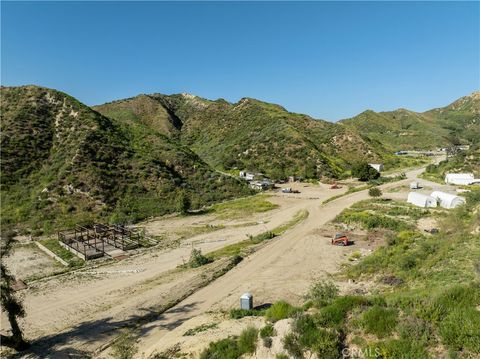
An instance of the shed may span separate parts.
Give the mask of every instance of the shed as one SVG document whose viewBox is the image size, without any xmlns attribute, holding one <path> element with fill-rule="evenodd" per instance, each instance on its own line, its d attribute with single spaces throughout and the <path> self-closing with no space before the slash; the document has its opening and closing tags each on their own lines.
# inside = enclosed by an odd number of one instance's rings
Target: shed
<svg viewBox="0 0 480 359">
<path fill-rule="evenodd" d="M 476 182 L 473 173 L 447 173 L 445 177 L 445 183 L 449 184 L 462 185 L 469 185 Z"/>
<path fill-rule="evenodd" d="M 420 207 L 426 208 L 427 207 L 437 207 L 437 201 L 435 197 L 416 192 L 410 192 L 408 195 L 407 202 L 417 206 Z"/>
<path fill-rule="evenodd" d="M 240 298 L 240 309 L 251 310 L 253 309 L 253 298 L 252 294 L 248 293 L 244 293 Z"/>
<path fill-rule="evenodd" d="M 379 163 L 369 163 L 369 166 L 373 168 L 379 172 L 383 171 L 384 167 L 383 164 Z"/>
<path fill-rule="evenodd" d="M 410 189 L 419 189 L 420 187 L 419 188 L 419 183 L 416 181 L 412 182 L 410 184 Z"/>
<path fill-rule="evenodd" d="M 435 191 L 430 194 L 433 198 L 437 199 L 441 207 L 449 209 L 458 207 L 459 206 L 465 203 L 465 198 L 461 197 L 455 195 L 440 191 Z"/>
</svg>

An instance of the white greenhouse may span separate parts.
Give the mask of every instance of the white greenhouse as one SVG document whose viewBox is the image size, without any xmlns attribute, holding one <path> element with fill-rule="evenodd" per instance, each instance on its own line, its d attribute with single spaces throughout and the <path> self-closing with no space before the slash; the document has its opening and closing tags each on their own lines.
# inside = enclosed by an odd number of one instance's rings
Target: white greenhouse
<svg viewBox="0 0 480 359">
<path fill-rule="evenodd" d="M 437 207 L 437 201 L 434 197 L 420 193 L 416 192 L 410 192 L 408 195 L 407 202 L 417 206 L 420 207 L 426 208 L 427 207 Z"/>
<path fill-rule="evenodd" d="M 431 193 L 431 197 L 437 199 L 441 207 L 449 209 L 458 207 L 459 206 L 465 203 L 465 198 L 461 197 L 455 195 L 440 191 L 435 191 Z"/>
<path fill-rule="evenodd" d="M 449 184 L 460 185 L 469 185 L 473 184 L 478 183 L 480 182 L 480 179 L 475 179 L 473 173 L 447 173 L 445 177 L 445 183 Z"/>
</svg>

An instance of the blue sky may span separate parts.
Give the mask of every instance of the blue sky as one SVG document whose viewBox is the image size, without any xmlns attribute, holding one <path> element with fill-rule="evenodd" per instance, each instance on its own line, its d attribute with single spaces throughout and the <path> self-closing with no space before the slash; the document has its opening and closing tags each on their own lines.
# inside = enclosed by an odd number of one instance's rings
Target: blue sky
<svg viewBox="0 0 480 359">
<path fill-rule="evenodd" d="M 90 105 L 151 92 L 172 93 L 187 92 L 211 99 L 222 98 L 235 102 L 246 96 L 280 104 L 291 111 L 305 113 L 317 118 L 336 120 L 352 116 L 367 109 L 388 110 L 402 107 L 420 111 L 445 105 L 480 88 L 480 2 L 248 2 L 172 2 L 2 2 L 1 73 L 3 85 L 35 84 L 62 90 Z"/>
</svg>

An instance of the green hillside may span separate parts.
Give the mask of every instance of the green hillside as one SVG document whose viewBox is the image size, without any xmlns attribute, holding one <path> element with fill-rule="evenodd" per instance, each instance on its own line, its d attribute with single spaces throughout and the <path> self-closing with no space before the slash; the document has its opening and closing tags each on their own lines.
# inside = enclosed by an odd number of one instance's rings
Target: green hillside
<svg viewBox="0 0 480 359">
<path fill-rule="evenodd" d="M 391 151 L 419 149 L 430 149 L 458 144 L 462 144 L 479 141 L 480 135 L 480 92 L 476 92 L 470 95 L 466 96 L 443 108 L 435 109 L 422 113 L 418 113 L 403 109 L 387 112 L 376 112 L 368 110 L 350 119 L 343 120 L 339 122 L 349 128 L 380 142 Z"/>
<path fill-rule="evenodd" d="M 445 175 L 448 173 L 473 173 L 476 179 L 480 177 L 480 145 L 475 145 L 467 151 L 462 151 L 455 155 L 443 161 L 436 165 L 432 164 L 429 165 L 421 176 L 426 179 L 442 183 L 444 183 Z"/>
<path fill-rule="evenodd" d="M 183 144 L 189 147 L 205 161 L 214 167 L 222 170 L 243 169 L 262 171 L 274 178 L 282 178 L 292 174 L 313 178 L 341 176 L 352 163 L 361 159 L 380 160 L 384 152 L 380 143 L 373 144 L 348 128 L 325 121 L 315 120 L 305 115 L 290 113 L 280 106 L 246 98 L 234 104 L 221 100 L 211 101 L 187 94 L 169 96 L 155 94 L 147 96 L 143 95 L 130 99 L 118 101 L 95 107 L 100 113 L 123 121 L 145 123 L 154 130 L 180 139 Z M 165 123 L 172 123 L 162 114 L 166 113 L 177 121 L 176 131 L 165 131 Z M 151 112 L 140 114 L 136 109 L 146 102 L 156 102 L 162 106 L 150 105 Z"/>
<path fill-rule="evenodd" d="M 194 208 L 220 200 L 250 193 L 245 184 L 235 179 L 218 174 L 190 150 L 158 132 L 152 132 L 146 123 L 111 120 L 61 92 L 35 86 L 1 87 L 1 140 L 2 154 L 1 159 L 2 175 L 1 179 L 2 219 L 2 228 L 15 227 L 24 231 L 49 232 L 55 228 L 67 227 L 79 222 L 89 222 L 95 220 L 107 220 L 117 222 L 133 221 L 150 216 L 163 214 L 175 211 L 177 199 L 182 192 L 189 197 Z M 168 114 L 164 116 L 165 131 L 171 130 L 176 125 L 168 126 Z"/>
</svg>

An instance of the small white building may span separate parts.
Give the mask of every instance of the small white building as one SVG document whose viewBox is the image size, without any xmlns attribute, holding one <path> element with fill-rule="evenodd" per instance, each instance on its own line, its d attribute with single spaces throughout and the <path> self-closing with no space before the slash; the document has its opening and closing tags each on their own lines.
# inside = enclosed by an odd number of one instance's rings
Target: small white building
<svg viewBox="0 0 480 359">
<path fill-rule="evenodd" d="M 437 207 L 437 199 L 432 196 L 431 196 L 416 192 L 410 192 L 408 195 L 407 202 L 419 207 L 425 208 L 430 207 Z"/>
<path fill-rule="evenodd" d="M 435 198 L 437 200 L 441 207 L 449 209 L 458 207 L 459 206 L 464 204 L 466 200 L 462 197 L 460 197 L 455 195 L 440 191 L 435 191 L 431 193 L 431 197 Z"/>
<path fill-rule="evenodd" d="M 410 189 L 419 189 L 420 187 L 418 182 L 416 181 L 412 182 L 410 184 Z"/>
<path fill-rule="evenodd" d="M 469 185 L 477 183 L 480 183 L 480 179 L 475 179 L 473 173 L 447 173 L 445 177 L 445 183 L 449 184 L 460 185 Z"/>
<path fill-rule="evenodd" d="M 255 176 L 255 174 L 250 172 L 242 171 L 240 171 L 239 176 L 244 179 L 248 181 L 250 181 L 254 180 Z"/>
<path fill-rule="evenodd" d="M 384 165 L 379 163 L 369 163 L 369 166 L 373 168 L 379 172 L 383 171 L 384 167 Z"/>
</svg>

